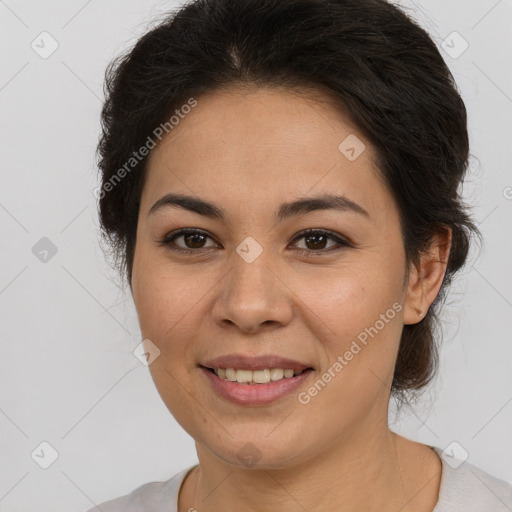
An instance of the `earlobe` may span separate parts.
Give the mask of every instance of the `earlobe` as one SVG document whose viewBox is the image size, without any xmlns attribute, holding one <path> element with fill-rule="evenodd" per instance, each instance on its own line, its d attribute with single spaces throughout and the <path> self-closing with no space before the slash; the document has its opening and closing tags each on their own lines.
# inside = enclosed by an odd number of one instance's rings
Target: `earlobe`
<svg viewBox="0 0 512 512">
<path fill-rule="evenodd" d="M 421 267 L 411 264 L 405 301 L 404 304 L 404 310 L 403 321 L 404 325 L 414 324 L 420 321 L 423 317 L 423 311 L 422 307 L 424 299 L 422 284 L 423 277 L 421 273 Z"/>
<path fill-rule="evenodd" d="M 429 249 L 422 254 L 418 265 L 411 264 L 411 269 L 409 275 L 409 279 L 404 307 L 403 323 L 406 325 L 417 323 L 426 316 L 428 309 L 437 296 L 442 285 L 444 278 L 450 253 L 452 236 L 452 230 L 448 226 L 434 233 Z"/>
</svg>

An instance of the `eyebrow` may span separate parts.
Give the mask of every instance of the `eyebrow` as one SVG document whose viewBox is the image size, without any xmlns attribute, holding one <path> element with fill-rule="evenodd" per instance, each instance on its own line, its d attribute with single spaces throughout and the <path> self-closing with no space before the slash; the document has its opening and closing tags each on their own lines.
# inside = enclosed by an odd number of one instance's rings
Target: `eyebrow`
<svg viewBox="0 0 512 512">
<path fill-rule="evenodd" d="M 315 197 L 305 197 L 289 202 L 283 203 L 275 213 L 275 217 L 280 221 L 290 217 L 311 212 L 317 210 L 325 210 L 332 209 L 340 211 L 351 212 L 366 216 L 369 220 L 370 216 L 365 209 L 345 196 L 329 194 L 325 194 Z M 156 201 L 149 211 L 148 216 L 153 214 L 158 211 L 168 208 L 180 207 L 207 217 L 215 219 L 224 220 L 225 216 L 223 210 L 215 205 L 202 199 L 187 195 L 173 193 L 165 195 Z"/>
</svg>

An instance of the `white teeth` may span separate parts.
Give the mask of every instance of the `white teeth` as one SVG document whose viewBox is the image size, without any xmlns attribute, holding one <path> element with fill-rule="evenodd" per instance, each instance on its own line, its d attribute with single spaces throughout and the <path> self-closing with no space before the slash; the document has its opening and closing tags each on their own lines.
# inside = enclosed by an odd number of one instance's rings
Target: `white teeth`
<svg viewBox="0 0 512 512">
<path fill-rule="evenodd" d="M 240 383 L 244 382 L 248 382 L 252 381 L 252 374 L 253 372 L 249 370 L 236 370 L 236 381 Z"/>
<path fill-rule="evenodd" d="M 236 370 L 230 368 L 225 370 L 225 378 L 230 381 L 236 381 Z"/>
<path fill-rule="evenodd" d="M 254 371 L 248 370 L 229 368 L 226 369 L 218 368 L 213 371 L 217 375 L 222 379 L 229 380 L 229 381 L 253 385 L 254 384 L 262 384 L 283 379 L 284 378 L 291 378 L 302 373 L 302 371 L 296 372 L 292 369 L 287 369 L 277 368 L 258 370 Z"/>
<path fill-rule="evenodd" d="M 265 369 L 263 370 L 253 371 L 252 374 L 252 378 L 253 382 L 258 383 L 268 383 L 270 380 L 270 371 L 269 369 Z"/>
<path fill-rule="evenodd" d="M 272 381 L 278 380 L 282 379 L 284 374 L 284 370 L 279 368 L 274 368 L 270 370 L 270 377 Z"/>
</svg>

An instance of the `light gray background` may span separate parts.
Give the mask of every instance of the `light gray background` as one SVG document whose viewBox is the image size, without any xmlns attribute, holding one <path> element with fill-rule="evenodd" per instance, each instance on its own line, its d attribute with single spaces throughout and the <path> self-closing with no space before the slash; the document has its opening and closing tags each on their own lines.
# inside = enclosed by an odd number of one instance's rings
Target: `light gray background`
<svg viewBox="0 0 512 512">
<path fill-rule="evenodd" d="M 142 341 L 130 295 L 123 295 L 98 246 L 98 223 L 93 189 L 97 185 L 94 153 L 98 137 L 103 74 L 108 61 L 146 31 L 153 17 L 175 6 L 176 2 L 128 0 L 0 1 L 1 69 L 0 73 L 1 159 L 0 217 L 0 309 L 1 315 L 0 400 L 0 511 L 83 511 L 105 500 L 125 494 L 147 481 L 164 480 L 196 462 L 194 443 L 173 419 L 155 390 L 148 369 L 131 352 Z M 439 44 L 456 30 L 470 45 L 457 59 L 441 50 L 456 79 L 468 108 L 473 159 L 465 196 L 472 206 L 487 243 L 481 252 L 473 251 L 468 265 L 454 285 L 444 314 L 445 330 L 441 370 L 435 385 L 415 409 L 406 411 L 392 429 L 416 440 L 443 448 L 456 440 L 469 454 L 467 461 L 512 483 L 512 340 L 509 323 L 512 314 L 511 231 L 512 207 L 512 71 L 512 0 L 430 0 L 404 3 Z M 53 54 L 44 60 L 30 45 L 46 30 L 60 45 Z M 42 237 L 50 238 L 58 252 L 44 263 L 31 250 Z M 51 453 L 41 442 L 46 441 L 59 453 L 56 461 L 45 470 L 37 464 Z M 461 51 L 463 41 L 450 38 L 454 51 Z"/>
</svg>

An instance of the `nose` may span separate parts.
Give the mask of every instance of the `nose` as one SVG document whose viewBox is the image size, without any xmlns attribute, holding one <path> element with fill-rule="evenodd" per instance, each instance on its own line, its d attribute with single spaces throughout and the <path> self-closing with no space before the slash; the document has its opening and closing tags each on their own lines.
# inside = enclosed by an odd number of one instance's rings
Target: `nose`
<svg viewBox="0 0 512 512">
<path fill-rule="evenodd" d="M 277 267 L 272 261 L 272 256 L 265 250 L 255 261 L 249 262 L 245 261 L 238 253 L 233 252 L 230 263 L 230 270 L 222 281 L 212 311 L 214 321 L 219 325 L 224 326 L 233 324 L 246 333 L 253 333 L 269 325 L 276 327 L 282 327 L 291 321 L 293 313 L 293 293 L 279 274 Z"/>
</svg>

